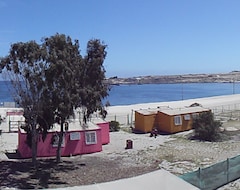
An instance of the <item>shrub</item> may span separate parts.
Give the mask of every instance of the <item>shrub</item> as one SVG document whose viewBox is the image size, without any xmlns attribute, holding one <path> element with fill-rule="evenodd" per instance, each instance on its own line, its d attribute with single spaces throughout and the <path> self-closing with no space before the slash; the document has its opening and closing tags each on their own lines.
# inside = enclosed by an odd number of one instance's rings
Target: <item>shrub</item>
<svg viewBox="0 0 240 190">
<path fill-rule="evenodd" d="M 105 104 L 106 108 L 107 107 L 111 106 L 110 102 L 108 100 Z"/>
<path fill-rule="evenodd" d="M 110 132 L 111 132 L 119 131 L 120 129 L 120 127 L 119 124 L 120 126 L 119 122 L 115 121 L 111 121 L 109 124 L 109 128 Z"/>
<path fill-rule="evenodd" d="M 220 136 L 220 128 L 222 125 L 220 121 L 216 121 L 214 120 L 214 116 L 212 112 L 203 112 L 205 113 L 200 113 L 198 117 L 194 118 L 192 126 L 195 130 L 195 137 L 201 140 L 210 141 L 215 141 L 219 140 Z"/>
</svg>

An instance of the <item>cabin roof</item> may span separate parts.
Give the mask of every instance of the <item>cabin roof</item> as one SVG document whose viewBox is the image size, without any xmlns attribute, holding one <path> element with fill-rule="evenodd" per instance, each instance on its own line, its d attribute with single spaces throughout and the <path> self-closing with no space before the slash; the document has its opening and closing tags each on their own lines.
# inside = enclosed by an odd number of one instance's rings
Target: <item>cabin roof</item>
<svg viewBox="0 0 240 190">
<path fill-rule="evenodd" d="M 143 109 L 145 110 L 141 110 L 135 111 L 143 115 L 151 115 L 158 114 L 156 113 L 160 110 L 153 110 Z"/>
<path fill-rule="evenodd" d="M 100 128 L 98 125 L 92 122 L 88 122 L 87 121 L 86 126 L 85 128 L 82 124 L 81 126 L 79 121 L 72 121 L 74 122 L 69 122 L 68 125 L 68 131 L 87 131 L 96 130 Z M 60 126 L 59 124 L 55 124 L 54 123 L 53 128 L 49 129 L 48 132 L 55 132 L 60 131 Z M 24 130 L 20 128 L 20 130 L 23 134 L 25 132 Z M 65 126 L 63 127 L 65 128 Z M 65 131 L 65 129 L 63 130 Z"/>
<path fill-rule="evenodd" d="M 95 124 L 108 123 L 108 122 L 103 119 L 98 117 L 93 117 L 95 118 L 91 118 L 90 121 L 91 122 Z"/>
<path fill-rule="evenodd" d="M 137 110 L 135 111 L 143 115 L 153 115 L 158 113 L 159 111 L 167 109 L 171 109 L 167 106 L 162 106 L 157 108 L 153 108 L 143 109 Z"/>
<path fill-rule="evenodd" d="M 99 129 L 99 125 L 98 127 L 95 123 L 89 122 L 86 123 L 85 128 L 84 125 L 80 124 L 80 122 L 78 121 L 75 121 L 67 123 L 69 124 L 68 131 L 77 131 L 75 130 L 79 131 L 90 130 L 94 130 Z M 56 124 L 55 124 L 52 130 L 53 131 L 60 131 L 60 125 Z"/>
<path fill-rule="evenodd" d="M 161 110 L 160 112 L 161 112 L 168 115 L 179 115 L 186 114 L 197 113 L 201 112 L 210 111 L 210 109 L 205 108 L 198 106 L 194 107 L 186 107 L 182 108 L 170 109 Z"/>
</svg>

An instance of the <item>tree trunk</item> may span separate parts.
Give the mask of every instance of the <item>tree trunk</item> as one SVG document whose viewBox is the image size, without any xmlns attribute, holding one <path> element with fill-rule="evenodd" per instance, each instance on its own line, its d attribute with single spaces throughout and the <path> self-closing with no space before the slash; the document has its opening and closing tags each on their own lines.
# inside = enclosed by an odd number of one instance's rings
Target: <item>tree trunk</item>
<svg viewBox="0 0 240 190">
<path fill-rule="evenodd" d="M 58 145 L 57 150 L 56 162 L 59 163 L 61 162 L 61 147 L 63 140 L 63 128 L 64 122 L 61 121 L 61 125 L 60 123 L 61 127 L 59 137 Z"/>
<path fill-rule="evenodd" d="M 36 168 L 37 164 L 37 135 L 36 126 L 36 122 L 33 122 L 32 127 L 32 163 L 35 168 Z"/>
</svg>

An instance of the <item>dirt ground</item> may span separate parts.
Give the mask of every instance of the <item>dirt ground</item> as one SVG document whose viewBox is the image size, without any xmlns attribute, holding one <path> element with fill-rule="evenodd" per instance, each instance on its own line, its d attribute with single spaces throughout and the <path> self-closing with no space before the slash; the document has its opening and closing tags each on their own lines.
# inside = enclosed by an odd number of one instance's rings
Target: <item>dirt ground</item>
<svg viewBox="0 0 240 190">
<path fill-rule="evenodd" d="M 225 132 L 228 138 L 222 142 L 202 142 L 188 139 L 192 132 L 186 132 L 162 137 L 159 135 L 156 139 L 148 137 L 148 134 L 130 134 L 123 131 L 111 133 L 111 140 L 117 139 L 120 136 L 134 139 L 135 143 L 148 140 L 152 143 L 140 148 L 134 145 L 133 149 L 127 150 L 123 148 L 119 151 L 117 147 L 115 151 L 110 150 L 110 145 L 105 145 L 104 150 L 99 153 L 62 158 L 61 164 L 55 164 L 55 158 L 47 159 L 39 159 L 37 169 L 32 168 L 31 159 L 24 160 L 8 159 L 0 161 L 0 183 L 2 188 L 7 187 L 22 189 L 57 188 L 84 185 L 110 181 L 118 179 L 131 177 L 150 172 L 162 168 L 167 170 L 174 174 L 178 175 L 210 165 L 234 156 L 238 155 L 240 151 L 240 131 Z M 14 158 L 14 153 L 9 153 L 8 156 Z M 165 141 L 160 141 L 161 138 L 165 138 Z"/>
<path fill-rule="evenodd" d="M 147 167 L 139 166 L 134 166 L 130 168 L 126 167 L 121 167 L 121 159 L 112 160 L 96 157 L 85 157 L 77 156 L 73 158 L 63 158 L 63 162 L 57 165 L 54 159 L 39 160 L 39 164 L 38 169 L 33 169 L 30 160 L 12 161 L 2 161 L 0 164 L 1 169 L 0 176 L 1 187 L 12 187 L 20 189 L 29 189 L 50 188 L 54 188 L 74 186 L 97 183 L 114 180 L 122 178 L 130 177 L 152 171 L 156 168 L 152 166 Z"/>
</svg>

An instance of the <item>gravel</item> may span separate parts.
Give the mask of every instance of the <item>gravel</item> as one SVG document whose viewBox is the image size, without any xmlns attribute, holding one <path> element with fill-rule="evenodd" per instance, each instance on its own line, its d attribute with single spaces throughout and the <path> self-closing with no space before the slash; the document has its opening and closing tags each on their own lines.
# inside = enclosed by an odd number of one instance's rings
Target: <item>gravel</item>
<svg viewBox="0 0 240 190">
<path fill-rule="evenodd" d="M 27 188 L 54 188 L 74 186 L 91 184 L 111 181 L 113 180 L 131 177 L 150 172 L 162 168 L 176 175 L 179 175 L 196 170 L 200 167 L 206 167 L 212 164 L 222 161 L 239 154 L 240 150 L 239 131 L 235 131 L 229 134 L 229 139 L 222 142 L 203 142 L 195 140 L 188 140 L 191 135 L 192 131 L 171 135 L 159 135 L 157 138 L 149 137 L 149 134 L 135 134 L 122 131 L 109 134 L 111 138 L 111 143 L 103 146 L 103 151 L 98 153 L 62 158 L 62 162 L 58 166 L 55 162 L 55 158 L 39 159 L 38 169 L 34 169 L 31 165 L 31 159 L 24 160 L 8 159 L 5 155 L 6 148 L 10 151 L 17 146 L 12 142 L 14 134 L 6 133 L 2 134 L 1 138 L 0 169 L 0 181 L 1 187 L 18 188 L 22 189 Z M 239 182 L 236 181 L 219 189 L 239 189 Z M 133 149 L 125 149 L 126 142 L 130 138 L 133 142 Z M 7 143 L 10 138 L 7 137 L 11 135 L 11 143 Z"/>
</svg>

